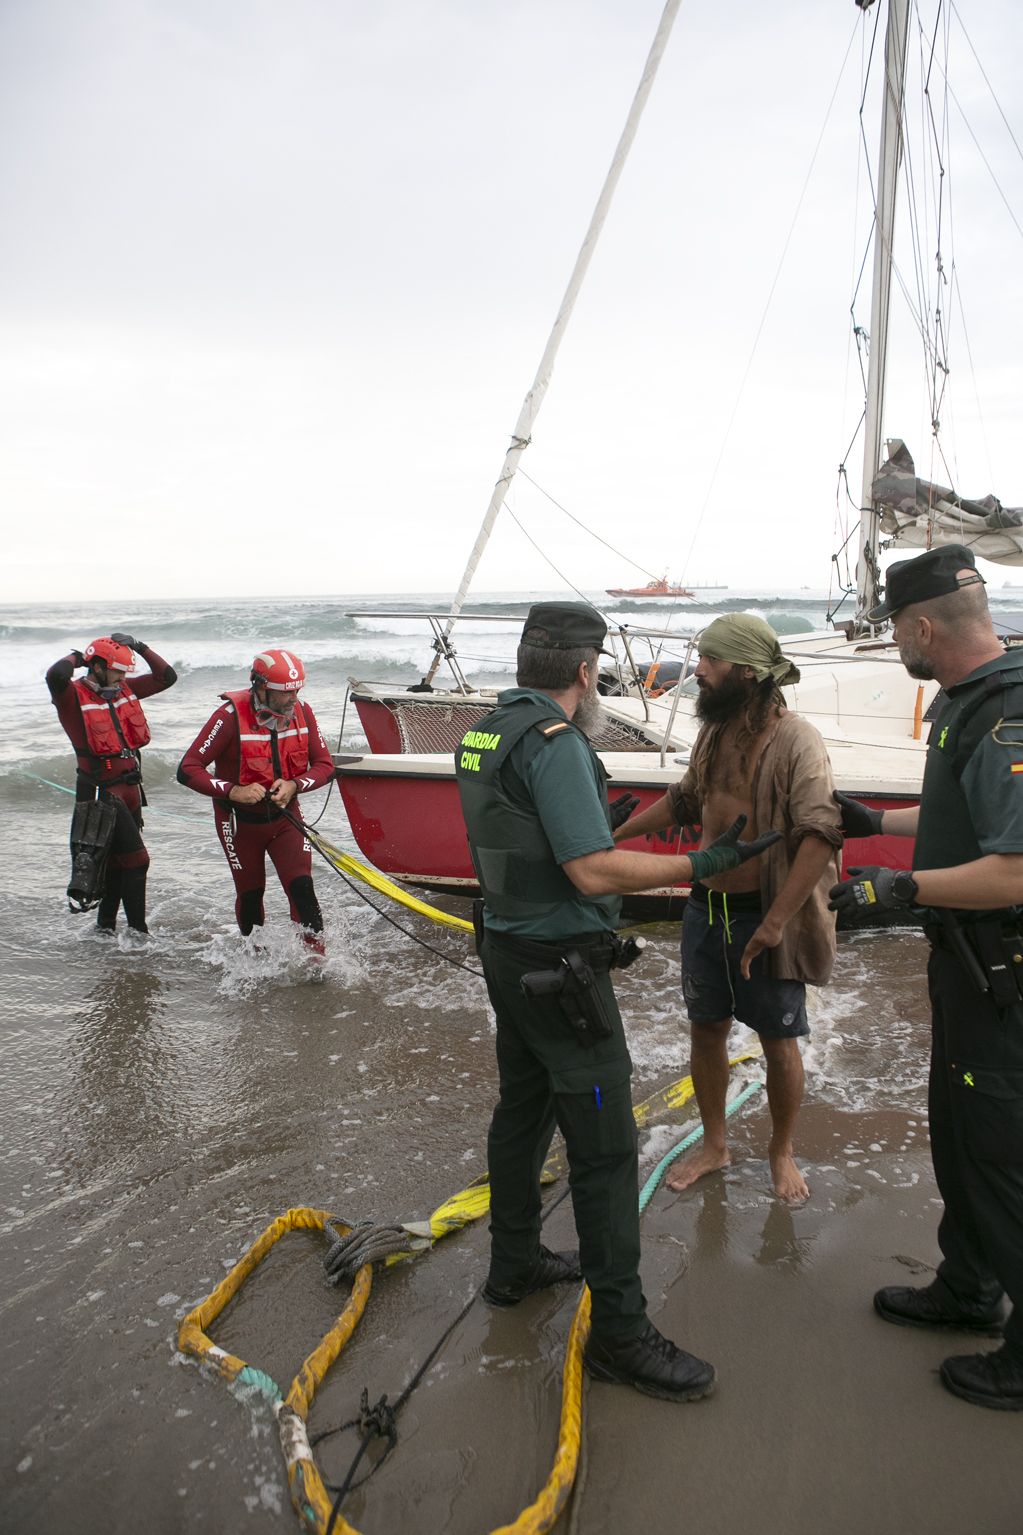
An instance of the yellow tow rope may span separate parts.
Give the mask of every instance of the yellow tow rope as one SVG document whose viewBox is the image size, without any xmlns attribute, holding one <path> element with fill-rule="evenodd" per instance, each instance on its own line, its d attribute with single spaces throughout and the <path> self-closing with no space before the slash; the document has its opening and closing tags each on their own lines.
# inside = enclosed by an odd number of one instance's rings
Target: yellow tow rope
<svg viewBox="0 0 1023 1535">
<path fill-rule="evenodd" d="M 314 1535 L 326 1535 L 328 1528 L 340 1535 L 360 1535 L 335 1508 L 314 1460 L 306 1426 L 316 1390 L 350 1338 L 365 1309 L 372 1286 L 372 1264 L 367 1262 L 357 1271 L 347 1303 L 325 1336 L 303 1363 L 285 1395 L 271 1376 L 215 1345 L 207 1331 L 274 1246 L 288 1231 L 320 1230 L 332 1237 L 350 1234 L 352 1226 L 322 1210 L 296 1206 L 270 1224 L 210 1295 L 183 1318 L 177 1335 L 180 1351 L 210 1365 L 223 1377 L 262 1394 L 276 1416 L 293 1506 L 304 1528 Z M 582 1358 L 590 1327 L 590 1293 L 585 1284 L 571 1324 L 565 1358 L 558 1443 L 550 1474 L 538 1497 L 513 1522 L 493 1531 L 490 1535 L 544 1535 L 556 1521 L 571 1491 L 578 1463 L 582 1426 Z M 441 1204 L 425 1221 L 403 1222 L 403 1228 L 413 1239 L 411 1251 L 389 1255 L 384 1266 L 407 1259 L 486 1214 L 490 1203 L 489 1180 L 485 1174 Z M 694 1095 L 693 1079 L 688 1075 L 633 1106 L 637 1126 L 648 1123 L 660 1108 L 682 1108 Z M 542 1182 L 554 1181 L 560 1168 L 560 1153 L 554 1152 L 543 1167 Z M 731 1058 L 732 1067 L 761 1055 L 756 1048 Z"/>
<path fill-rule="evenodd" d="M 312 828 L 305 826 L 304 830 L 306 835 L 329 862 L 340 872 L 350 877 L 359 879 L 383 895 L 415 912 L 443 925 L 470 932 L 473 924 L 463 918 L 448 913 L 410 894 L 378 871 L 364 864 L 359 860 L 335 846 Z"/>
</svg>

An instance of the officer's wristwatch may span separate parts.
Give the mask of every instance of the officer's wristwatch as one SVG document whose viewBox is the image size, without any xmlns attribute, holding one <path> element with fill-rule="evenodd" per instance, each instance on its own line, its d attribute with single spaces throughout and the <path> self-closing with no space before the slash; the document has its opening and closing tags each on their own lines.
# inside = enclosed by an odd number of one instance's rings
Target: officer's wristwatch
<svg viewBox="0 0 1023 1535">
<path fill-rule="evenodd" d="M 916 902 L 918 894 L 918 885 L 912 873 L 907 870 L 899 870 L 893 876 L 890 889 L 892 897 L 898 904 L 907 906 L 912 905 Z"/>
</svg>

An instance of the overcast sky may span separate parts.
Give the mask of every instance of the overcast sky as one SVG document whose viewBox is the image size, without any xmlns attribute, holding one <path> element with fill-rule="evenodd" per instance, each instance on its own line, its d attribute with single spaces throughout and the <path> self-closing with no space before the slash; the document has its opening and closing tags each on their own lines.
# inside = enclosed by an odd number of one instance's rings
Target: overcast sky
<svg viewBox="0 0 1023 1535">
<path fill-rule="evenodd" d="M 1 0 L 0 23 L 0 495 L 6 531 L 0 600 L 453 590 L 478 528 L 622 127 L 663 6 L 656 0 L 105 0 Z M 643 569 L 734 585 L 825 587 L 835 538 L 836 475 L 863 400 L 848 314 L 871 212 L 856 111 L 874 18 L 847 0 L 686 0 L 522 467 L 553 497 Z M 1023 224 L 1023 166 L 953 13 L 946 185 L 966 332 L 954 293 L 947 298 L 953 371 L 942 413 L 945 446 L 964 493 L 1023 503 L 1019 429 L 1021 236 L 1001 196 Z M 636 583 L 638 571 L 589 538 L 522 480 L 509 504 L 547 555 L 580 587 Z M 1016 0 L 957 0 L 970 38 L 1018 141 L 1023 18 Z M 932 452 L 920 346 L 901 307 L 886 431 L 907 439 L 922 474 L 946 479 Z M 477 590 L 554 588 L 559 580 L 505 515 L 477 575 Z M 758 345 L 756 336 L 824 121 L 824 140 Z M 898 250 L 909 287 L 913 281 L 905 203 Z M 852 494 L 858 499 L 862 448 L 849 455 Z M 931 100 L 940 123 L 943 83 L 935 70 Z M 922 25 L 934 28 L 935 0 L 923 0 Z M 932 231 L 920 264 L 932 283 Z M 870 325 L 865 289 L 855 318 Z"/>
</svg>

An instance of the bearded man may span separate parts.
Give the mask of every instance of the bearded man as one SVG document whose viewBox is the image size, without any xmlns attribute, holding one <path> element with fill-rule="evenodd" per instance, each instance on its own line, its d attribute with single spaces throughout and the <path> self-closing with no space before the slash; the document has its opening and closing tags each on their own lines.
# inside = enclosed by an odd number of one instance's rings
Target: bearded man
<svg viewBox="0 0 1023 1535">
<path fill-rule="evenodd" d="M 676 1191 L 729 1164 L 725 1110 L 729 1074 L 727 1040 L 734 1019 L 757 1032 L 763 1047 L 772 1130 L 768 1151 L 774 1192 L 790 1204 L 802 1203 L 810 1192 L 794 1157 L 794 1129 L 805 1086 L 799 1039 L 808 1036 L 804 986 L 828 982 L 835 957 L 835 923 L 828 911 L 828 892 L 838 873 L 842 834 L 826 747 L 816 728 L 786 708 L 779 687 L 799 681 L 799 671 L 781 652 L 776 634 L 762 618 L 742 613 L 717 619 L 698 637 L 697 714 L 702 723 L 685 776 L 663 798 L 616 829 L 615 842 L 676 826 L 701 825 L 701 848 L 714 841 L 739 814 L 746 815 L 749 835 L 776 828 L 784 835 L 759 861 L 693 883 L 683 920 L 682 947 L 683 994 L 692 1033 L 692 1077 L 704 1130 L 702 1141 L 667 1177 Z"/>
</svg>

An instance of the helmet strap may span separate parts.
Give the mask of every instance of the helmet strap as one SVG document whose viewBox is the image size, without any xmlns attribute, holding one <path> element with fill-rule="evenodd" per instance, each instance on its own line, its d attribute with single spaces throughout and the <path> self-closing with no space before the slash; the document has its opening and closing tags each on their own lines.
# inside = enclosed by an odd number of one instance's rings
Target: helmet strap
<svg viewBox="0 0 1023 1535">
<path fill-rule="evenodd" d="M 276 732 L 282 723 L 289 723 L 294 711 L 294 703 L 286 713 L 279 713 L 270 707 L 268 701 L 261 701 L 257 694 L 257 684 L 253 684 L 251 696 L 251 702 L 256 719 L 262 727 Z M 267 695 L 269 690 L 264 683 Z"/>
</svg>

